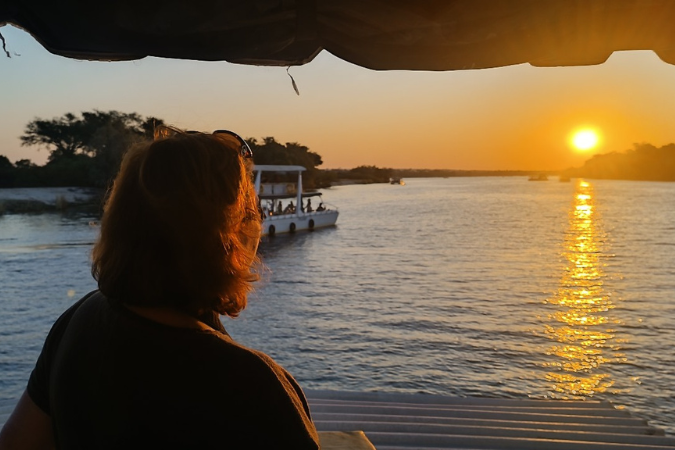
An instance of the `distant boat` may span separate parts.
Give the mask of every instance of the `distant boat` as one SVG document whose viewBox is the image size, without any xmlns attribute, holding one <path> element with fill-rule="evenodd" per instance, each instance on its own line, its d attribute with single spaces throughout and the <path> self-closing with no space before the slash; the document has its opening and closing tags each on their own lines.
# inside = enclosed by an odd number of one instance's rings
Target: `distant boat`
<svg viewBox="0 0 675 450">
<path fill-rule="evenodd" d="M 395 185 L 405 185 L 405 183 L 402 178 L 389 178 L 389 180 L 390 184 Z"/>
<path fill-rule="evenodd" d="M 571 181 L 570 177 L 561 175 L 560 177 L 559 175 L 559 182 L 569 182 Z"/>
<path fill-rule="evenodd" d="M 255 176 L 255 190 L 261 206 L 263 217 L 263 227 L 262 234 L 271 236 L 282 233 L 292 233 L 296 231 L 307 230 L 330 226 L 336 223 L 339 213 L 337 208 L 325 205 L 319 192 L 304 193 L 302 186 L 302 172 L 307 169 L 301 166 L 283 165 L 255 165 L 253 169 Z M 262 183 L 262 172 L 291 173 L 297 173 L 297 183 Z M 311 205 L 311 198 L 319 198 L 319 204 Z M 281 207 L 284 200 L 288 201 L 285 207 Z"/>
<path fill-rule="evenodd" d="M 548 177 L 546 174 L 542 173 L 539 174 L 530 176 L 528 180 L 529 181 L 548 181 Z"/>
</svg>

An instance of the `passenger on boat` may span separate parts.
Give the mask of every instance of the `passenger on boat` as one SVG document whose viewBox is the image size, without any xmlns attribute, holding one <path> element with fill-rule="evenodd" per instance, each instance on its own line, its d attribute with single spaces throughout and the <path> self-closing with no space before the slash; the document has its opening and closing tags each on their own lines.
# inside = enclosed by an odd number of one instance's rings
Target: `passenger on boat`
<svg viewBox="0 0 675 450">
<path fill-rule="evenodd" d="M 282 203 L 281 199 L 280 201 L 279 199 L 278 205 L 276 210 L 276 214 L 280 214 L 279 215 L 283 214 Z"/>
<path fill-rule="evenodd" d="M 295 213 L 296 208 L 295 207 L 292 201 L 290 201 L 284 211 L 284 214 L 290 214 Z"/>
<path fill-rule="evenodd" d="M 152 448 L 319 449 L 319 441 L 303 392 L 291 375 L 268 356 L 238 344 L 226 333 L 219 316 L 235 317 L 246 307 L 247 295 L 258 276 L 255 270 L 261 223 L 247 160 L 251 148 L 237 135 L 227 132 L 189 134 L 162 126 L 156 140 L 128 151 L 104 210 L 99 238 L 93 249 L 92 271 L 100 289 L 85 296 L 63 313 L 51 329 L 25 391 L 0 434 L 0 449 L 51 448 L 77 449 Z"/>
<path fill-rule="evenodd" d="M 267 216 L 267 208 L 266 206 L 264 207 L 261 206 L 261 202 L 259 199 L 257 204 L 258 208 L 258 212 L 259 210 L 261 220 L 264 220 Z"/>
<path fill-rule="evenodd" d="M 308 199 L 307 202 L 306 209 L 305 207 L 305 212 L 313 212 L 313 209 L 311 203 L 311 199 Z"/>
<path fill-rule="evenodd" d="M 326 209 L 323 203 L 324 202 L 320 202 L 319 206 L 318 206 L 316 211 L 318 212 L 323 211 Z"/>
</svg>

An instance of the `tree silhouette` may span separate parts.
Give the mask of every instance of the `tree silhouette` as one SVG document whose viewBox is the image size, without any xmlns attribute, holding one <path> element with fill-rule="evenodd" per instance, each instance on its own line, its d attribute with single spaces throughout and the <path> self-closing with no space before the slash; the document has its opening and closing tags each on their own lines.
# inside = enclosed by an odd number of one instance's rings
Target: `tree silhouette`
<svg viewBox="0 0 675 450">
<path fill-rule="evenodd" d="M 82 112 L 79 116 L 71 113 L 49 120 L 37 118 L 27 124 L 24 135 L 20 137 L 23 146 L 42 146 L 50 152 L 47 165 L 37 166 L 28 160 L 21 160 L 13 165 L 7 160 L 0 160 L 0 181 L 6 185 L 23 186 L 86 186 L 107 187 L 118 171 L 124 154 L 134 143 L 153 138 L 155 127 L 165 124 L 163 120 L 152 117 L 143 117 L 136 113 L 124 113 L 116 111 L 94 111 Z M 317 167 L 323 163 L 321 156 L 296 142 L 281 144 L 272 137 L 266 137 L 260 142 L 253 138 L 246 139 L 254 152 L 254 163 L 259 164 L 284 165 L 300 165 L 306 168 L 303 179 L 307 188 L 329 186 L 328 181 Z"/>
<path fill-rule="evenodd" d="M 321 156 L 314 152 L 310 151 L 308 147 L 295 142 L 283 144 L 276 141 L 274 137 L 265 137 L 261 144 L 254 138 L 248 138 L 247 140 L 253 151 L 255 164 L 264 165 L 299 165 L 304 167 L 308 170 L 303 174 L 303 182 L 306 188 L 315 188 L 320 186 L 317 179 L 320 171 L 317 167 L 323 163 Z M 263 175 L 274 177 L 275 175 L 271 173 Z"/>
<path fill-rule="evenodd" d="M 648 180 L 657 181 L 675 181 L 675 144 L 669 144 L 658 148 L 650 143 L 634 144 L 633 149 L 623 152 L 615 152 L 595 155 L 584 163 L 582 168 L 566 170 L 565 174 L 573 176 L 600 179 Z"/>
<path fill-rule="evenodd" d="M 131 145 L 145 139 L 151 139 L 155 127 L 164 123 L 163 120 L 152 117 L 145 118 L 136 113 L 123 113 L 116 111 L 101 111 L 95 110 L 91 112 L 84 112 L 79 116 L 68 113 L 61 117 L 49 120 L 35 119 L 28 124 L 21 139 L 23 146 L 42 146 L 47 148 L 50 153 L 43 175 L 46 179 L 44 183 L 50 185 L 83 185 L 106 186 L 118 171 L 123 155 Z"/>
</svg>

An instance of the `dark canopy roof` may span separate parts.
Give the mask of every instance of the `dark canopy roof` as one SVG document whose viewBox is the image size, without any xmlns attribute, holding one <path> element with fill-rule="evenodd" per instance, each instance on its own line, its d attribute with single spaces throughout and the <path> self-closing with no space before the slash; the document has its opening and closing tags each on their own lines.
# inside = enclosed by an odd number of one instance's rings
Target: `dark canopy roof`
<svg viewBox="0 0 675 450">
<path fill-rule="evenodd" d="M 349 62 L 373 69 L 451 70 L 496 67 L 528 62 L 536 66 L 582 65 L 602 63 L 616 50 L 654 50 L 662 60 L 675 65 L 675 1 L 669 0 L 94 0 L 0 0 L 0 24 L 11 23 L 28 31 L 52 53 L 73 58 L 100 60 L 129 60 L 150 56 L 203 60 L 225 60 L 237 63 L 261 65 L 296 65 L 308 63 L 323 49 Z"/>
</svg>

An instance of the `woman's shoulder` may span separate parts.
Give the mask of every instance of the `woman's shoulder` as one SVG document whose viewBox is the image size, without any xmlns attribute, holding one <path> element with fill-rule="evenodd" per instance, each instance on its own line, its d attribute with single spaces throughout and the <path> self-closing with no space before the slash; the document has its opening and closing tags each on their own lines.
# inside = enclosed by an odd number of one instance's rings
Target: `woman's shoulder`
<svg viewBox="0 0 675 450">
<path fill-rule="evenodd" d="M 216 349 L 207 352 L 215 357 L 212 360 L 214 370 L 222 380 L 227 380 L 228 384 L 240 386 L 256 386 L 259 393 L 268 396 L 276 392 L 284 397 L 290 395 L 300 401 L 295 405 L 308 410 L 301 388 L 291 374 L 271 357 L 263 352 L 258 350 L 252 349 L 238 343 L 228 336 L 220 333 L 212 333 L 211 344 Z"/>
<path fill-rule="evenodd" d="M 269 448 L 276 448 L 272 441 L 289 443 L 281 448 L 318 448 L 318 436 L 312 422 L 308 403 L 300 386 L 288 371 L 266 354 L 260 351 L 248 348 L 230 339 L 222 341 L 219 345 L 224 353 L 216 364 L 215 374 L 222 389 L 222 402 L 236 409 L 239 426 L 251 429 L 251 434 L 257 434 L 252 430 L 266 430 L 268 436 L 263 439 L 271 439 Z"/>
<path fill-rule="evenodd" d="M 251 374 L 270 375 L 280 375 L 284 377 L 290 376 L 281 365 L 268 355 L 261 351 L 247 347 L 237 342 L 228 335 L 218 331 L 202 333 L 202 339 L 208 342 L 209 349 L 209 353 L 221 356 L 220 358 L 214 358 L 214 363 L 224 366 L 223 368 L 229 371 L 235 366 L 242 369 L 236 372 Z"/>
<path fill-rule="evenodd" d="M 62 335 L 75 314 L 84 309 L 83 305 L 88 302 L 91 303 L 95 302 L 94 298 L 98 297 L 103 298 L 102 294 L 97 289 L 88 293 L 62 313 L 60 317 L 54 323 L 50 332 L 50 336 L 55 334 Z"/>
<path fill-rule="evenodd" d="M 246 437 L 246 448 L 281 448 L 318 449 L 318 439 L 305 396 L 297 382 L 284 368 L 265 353 L 239 344 L 226 334 L 215 331 L 209 332 L 202 331 L 191 335 L 197 341 L 192 345 L 189 360 L 183 360 L 190 368 L 184 383 L 190 386 L 190 398 L 209 398 L 208 405 L 218 405 L 209 416 L 222 428 L 223 421 L 228 423 L 228 427 L 237 430 L 232 439 Z"/>
</svg>

